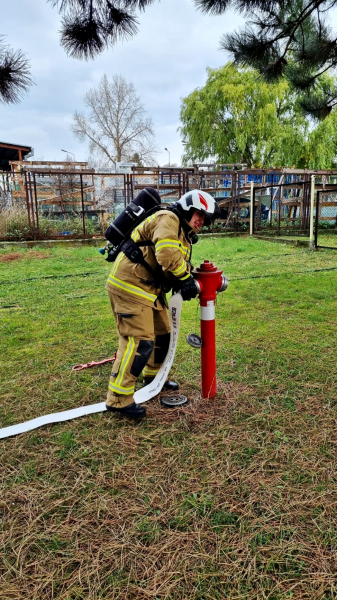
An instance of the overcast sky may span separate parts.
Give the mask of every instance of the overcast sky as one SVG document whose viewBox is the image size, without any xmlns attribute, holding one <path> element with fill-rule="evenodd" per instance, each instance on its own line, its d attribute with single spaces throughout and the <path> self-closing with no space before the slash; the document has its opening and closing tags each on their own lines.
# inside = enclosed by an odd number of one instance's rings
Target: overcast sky
<svg viewBox="0 0 337 600">
<path fill-rule="evenodd" d="M 206 66 L 214 68 L 224 65 L 228 58 L 219 48 L 219 41 L 222 34 L 237 28 L 244 21 L 236 14 L 229 12 L 220 17 L 206 17 L 196 10 L 193 0 L 160 0 L 139 16 L 139 33 L 129 42 L 120 43 L 94 60 L 89 62 L 68 58 L 59 43 L 60 16 L 47 0 L 12 0 L 1 5 L 1 33 L 6 34 L 6 42 L 14 49 L 21 48 L 29 57 L 35 84 L 19 105 L 0 105 L 0 140 L 11 143 L 25 144 L 34 147 L 34 160 L 65 160 L 65 154 L 61 152 L 62 148 L 74 153 L 77 160 L 86 160 L 88 156 L 87 146 L 76 140 L 70 129 L 73 111 L 83 109 L 83 97 L 89 88 L 96 85 L 105 72 L 109 78 L 118 73 L 133 83 L 154 124 L 157 146 L 160 151 L 157 156 L 159 164 L 167 163 L 168 157 L 165 147 L 170 151 L 171 161 L 180 164 L 183 149 L 178 131 L 181 99 L 206 82 Z"/>
</svg>

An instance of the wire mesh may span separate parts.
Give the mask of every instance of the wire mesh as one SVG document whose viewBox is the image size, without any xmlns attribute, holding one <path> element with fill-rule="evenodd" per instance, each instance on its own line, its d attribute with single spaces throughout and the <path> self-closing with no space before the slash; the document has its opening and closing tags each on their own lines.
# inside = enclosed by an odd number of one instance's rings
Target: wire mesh
<svg viewBox="0 0 337 600">
<path fill-rule="evenodd" d="M 164 203 L 170 203 L 179 199 L 185 191 L 185 174 L 161 171 L 133 173 L 110 173 L 102 172 L 96 173 L 87 169 L 52 169 L 48 166 L 44 169 L 24 169 L 16 170 L 11 174 L 8 192 L 3 185 L 0 189 L 0 239 L 31 239 L 94 236 L 103 234 L 107 226 L 144 187 L 153 187 L 158 191 Z"/>
<path fill-rule="evenodd" d="M 285 183 L 257 188 L 254 189 L 254 233 L 284 235 L 308 235 L 309 231 L 310 215 L 310 181 L 290 181 L 289 183 Z"/>
<path fill-rule="evenodd" d="M 316 196 L 315 217 L 315 246 L 323 248 L 337 249 L 337 187 L 333 189 L 318 191 Z"/>
<path fill-rule="evenodd" d="M 24 163 L 15 163 L 10 174 L 1 173 L 0 184 L 0 239 L 36 239 L 99 236 L 103 234 L 107 226 L 144 187 L 152 187 L 158 191 L 164 204 L 174 202 L 189 190 L 200 189 L 210 194 L 218 201 L 221 213 L 219 218 L 210 228 L 204 227 L 202 232 L 250 232 L 251 188 L 253 183 L 254 213 L 254 233 L 278 235 L 308 235 L 310 211 L 310 174 L 304 171 L 295 173 L 265 170 L 200 170 L 198 166 L 174 169 L 156 168 L 140 168 L 127 173 L 96 172 L 87 168 L 85 163 L 35 163 L 27 167 Z M 327 196 L 319 220 L 320 238 L 325 231 L 332 238 L 335 203 L 332 191 L 337 185 L 337 174 L 316 175 L 316 190 L 323 191 Z"/>
</svg>

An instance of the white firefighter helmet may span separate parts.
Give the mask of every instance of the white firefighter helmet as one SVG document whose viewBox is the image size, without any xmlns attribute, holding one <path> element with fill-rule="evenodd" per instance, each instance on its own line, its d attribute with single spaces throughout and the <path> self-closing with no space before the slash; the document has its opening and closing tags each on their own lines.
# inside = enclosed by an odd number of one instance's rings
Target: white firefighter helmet
<svg viewBox="0 0 337 600">
<path fill-rule="evenodd" d="M 186 216 L 185 217 L 188 222 L 193 214 L 189 212 L 195 209 L 199 210 L 204 213 L 205 217 L 205 225 L 209 225 L 214 219 L 219 217 L 220 211 L 218 204 L 210 194 L 201 190 L 191 190 L 183 195 L 176 204 L 180 205 Z"/>
</svg>

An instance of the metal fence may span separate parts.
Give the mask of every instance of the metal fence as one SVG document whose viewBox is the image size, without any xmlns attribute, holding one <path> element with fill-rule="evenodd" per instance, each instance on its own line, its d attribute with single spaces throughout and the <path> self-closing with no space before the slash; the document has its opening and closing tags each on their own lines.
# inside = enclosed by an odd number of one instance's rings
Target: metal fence
<svg viewBox="0 0 337 600">
<path fill-rule="evenodd" d="M 334 189 L 317 191 L 316 195 L 315 216 L 315 248 L 322 248 L 337 249 L 337 187 Z"/>
<path fill-rule="evenodd" d="M 46 238 L 51 239 L 89 237 L 102 235 L 106 229 L 108 222 L 119 214 L 132 199 L 145 187 L 153 187 L 159 191 L 163 202 L 170 203 L 180 198 L 186 190 L 186 172 L 149 172 L 133 174 L 99 173 L 89 169 L 77 169 L 23 168 L 12 173 L 10 177 L 3 178 L 3 184 L 0 190 L 0 239 L 30 239 L 34 240 Z"/>
<path fill-rule="evenodd" d="M 254 212 L 253 227 L 253 233 L 261 235 L 309 237 L 310 233 L 311 193 L 311 181 L 297 181 L 279 185 L 258 187 L 253 190 L 253 207 Z M 316 201 L 313 210 L 313 220 L 315 239 L 315 247 L 335 248 L 337 244 L 337 186 L 334 177 L 323 179 L 315 176 Z M 250 216 L 250 206 L 247 202 L 242 208 L 241 214 L 245 209 L 246 217 Z"/>
<path fill-rule="evenodd" d="M 278 229 L 284 224 L 287 214 L 289 223 L 298 225 L 298 211 L 299 201 L 296 197 L 296 194 L 302 195 L 304 189 L 305 199 L 307 193 L 306 189 L 310 184 L 310 174 L 298 172 L 294 173 L 281 171 L 252 169 L 240 172 L 226 174 L 224 189 L 217 189 L 215 195 L 221 208 L 221 218 L 219 224 L 225 231 L 248 232 L 250 228 L 251 197 L 252 185 L 254 193 L 254 214 L 255 230 L 265 232 Z M 289 204 L 294 200 L 294 210 L 289 212 L 285 207 L 286 200 Z"/>
<path fill-rule="evenodd" d="M 42 163 L 19 161 L 11 163 L 12 172 L 4 178 L 3 188 L 7 187 L 7 202 L 0 196 L 0 239 L 16 239 L 20 237 L 30 239 L 91 236 L 103 234 L 109 220 L 120 213 L 127 204 L 146 186 L 151 186 L 159 192 L 163 203 L 170 203 L 180 198 L 185 192 L 195 189 L 201 189 L 215 197 L 221 207 L 221 217 L 210 231 L 246 231 L 249 227 L 249 217 L 246 213 L 249 202 L 251 182 L 256 186 L 269 186 L 273 188 L 283 180 L 288 182 L 300 179 L 301 173 L 285 173 L 281 170 L 255 169 L 236 170 L 235 166 L 216 170 L 211 165 L 201 166 L 196 165 L 186 168 L 134 167 L 131 173 L 96 172 L 87 168 L 85 163 Z"/>
<path fill-rule="evenodd" d="M 253 193 L 254 221 L 253 219 L 253 233 L 281 235 L 308 235 L 309 230 L 310 206 L 310 181 L 296 181 L 292 182 L 254 188 Z M 247 213 L 247 217 L 250 216 L 249 203 L 243 208 Z"/>
<path fill-rule="evenodd" d="M 161 196 L 163 203 L 170 203 L 177 200 L 189 190 L 200 189 L 211 194 L 218 201 L 221 211 L 220 219 L 213 225 L 211 231 L 230 232 L 250 232 L 251 193 L 253 188 L 254 232 L 258 234 L 285 235 L 308 235 L 309 228 L 311 172 L 286 169 L 275 170 L 259 169 L 244 169 L 200 170 L 198 165 L 186 168 L 175 168 L 145 167 L 133 168 L 131 173 L 96 172 L 92 169 L 88 169 L 86 163 L 41 163 L 12 161 L 12 172 L 3 174 L 0 180 L 0 239 L 59 239 L 73 237 L 89 237 L 102 235 L 108 225 L 141 190 L 148 186 L 155 188 Z M 337 171 L 316 173 L 315 180 L 315 190 L 325 194 L 325 201 L 333 204 L 320 209 L 319 229 L 333 231 L 332 220 L 326 218 L 325 209 L 334 210 L 333 190 L 337 187 Z"/>
<path fill-rule="evenodd" d="M 94 189 L 93 178 L 93 171 L 70 169 L 66 171 L 60 170 L 49 171 L 44 169 L 30 170 L 22 169 L 11 177 L 9 184 L 10 198 L 7 198 L 6 209 L 0 212 L 0 236 L 9 239 L 25 239 L 58 238 L 64 236 L 75 237 L 92 235 L 100 232 L 100 211 L 93 200 Z M 5 204 L 1 202 L 2 209 Z"/>
</svg>

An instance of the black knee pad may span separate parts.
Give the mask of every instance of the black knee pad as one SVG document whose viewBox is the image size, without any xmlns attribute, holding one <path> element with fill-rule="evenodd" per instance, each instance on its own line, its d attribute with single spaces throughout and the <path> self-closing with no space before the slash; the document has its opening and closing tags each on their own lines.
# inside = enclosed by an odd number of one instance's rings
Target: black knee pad
<svg viewBox="0 0 337 600">
<path fill-rule="evenodd" d="M 132 364 L 130 372 L 133 376 L 138 377 L 146 365 L 152 353 L 154 345 L 154 342 L 150 340 L 140 340 L 138 346 L 137 351 Z"/>
<path fill-rule="evenodd" d="M 155 343 L 154 360 L 155 364 L 159 364 L 163 363 L 164 360 L 168 351 L 170 339 L 170 333 L 166 333 L 166 334 L 156 336 Z"/>
</svg>

